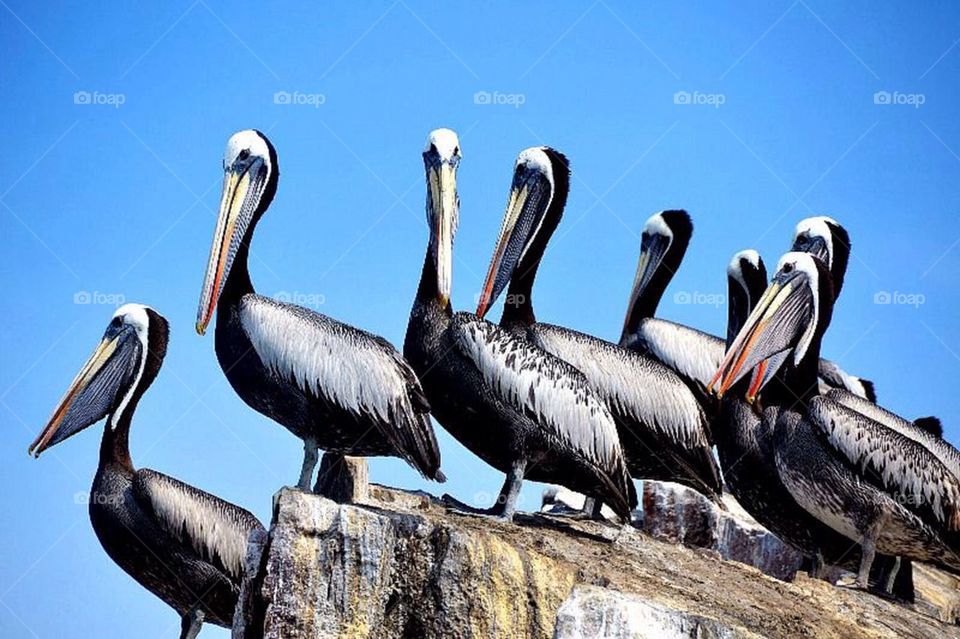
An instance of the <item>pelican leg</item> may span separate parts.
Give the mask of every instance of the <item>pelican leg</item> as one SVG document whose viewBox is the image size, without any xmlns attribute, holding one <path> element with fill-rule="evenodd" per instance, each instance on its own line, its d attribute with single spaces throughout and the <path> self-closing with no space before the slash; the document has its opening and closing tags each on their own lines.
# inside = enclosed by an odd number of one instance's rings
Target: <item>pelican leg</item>
<svg viewBox="0 0 960 639">
<path fill-rule="evenodd" d="M 861 542 L 862 555 L 858 575 L 856 579 L 855 586 L 860 589 L 867 590 L 869 586 L 869 577 L 870 571 L 876 552 L 876 533 L 871 530 L 866 533 Z"/>
<path fill-rule="evenodd" d="M 516 506 L 523 480 L 526 464 L 526 459 L 519 459 L 512 463 L 509 471 L 506 475 L 505 481 L 497 500 L 492 510 L 494 515 L 499 519 L 506 521 L 512 521 L 514 515 L 516 510 Z"/>
<path fill-rule="evenodd" d="M 193 608 L 187 614 L 182 617 L 180 639 L 195 639 L 199 633 L 205 618 L 205 614 L 201 608 Z"/>
<path fill-rule="evenodd" d="M 810 556 L 811 564 L 807 575 L 812 579 L 822 579 L 824 572 L 825 564 L 822 553 L 818 548 L 815 553 Z"/>
<path fill-rule="evenodd" d="M 300 491 L 309 492 L 311 483 L 311 479 L 319 458 L 317 442 L 312 438 L 304 438 L 304 457 L 300 475 L 297 486 Z"/>
<path fill-rule="evenodd" d="M 516 503 L 521 487 L 526 464 L 525 460 L 514 461 L 506 475 L 505 481 L 494 505 L 486 509 L 477 508 L 466 504 L 447 494 L 442 495 L 442 501 L 453 510 L 475 515 L 492 516 L 505 521 L 512 521 L 516 508 Z"/>
<path fill-rule="evenodd" d="M 901 557 L 897 556 L 894 561 L 883 587 L 884 587 L 884 592 L 888 594 L 892 594 L 894 585 L 901 566 Z"/>
<path fill-rule="evenodd" d="M 598 521 L 604 521 L 605 519 L 602 514 L 603 501 L 595 497 L 586 497 L 580 513 L 575 514 L 574 517 L 578 519 L 584 519 Z"/>
</svg>

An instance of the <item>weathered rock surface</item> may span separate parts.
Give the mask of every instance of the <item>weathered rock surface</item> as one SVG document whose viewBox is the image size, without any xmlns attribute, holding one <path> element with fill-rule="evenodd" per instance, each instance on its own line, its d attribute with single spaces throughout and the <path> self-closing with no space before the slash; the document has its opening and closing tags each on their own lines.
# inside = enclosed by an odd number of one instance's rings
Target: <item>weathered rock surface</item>
<svg viewBox="0 0 960 639">
<path fill-rule="evenodd" d="M 761 526 L 729 495 L 724 495 L 725 512 L 719 508 L 699 492 L 679 484 L 644 480 L 642 498 L 644 530 L 658 539 L 715 550 L 724 558 L 754 566 L 764 573 L 785 581 L 792 581 L 803 560 L 802 555 Z"/>
<path fill-rule="evenodd" d="M 776 580 L 751 567 L 721 559 L 716 552 L 662 542 L 636 530 L 594 522 L 574 522 L 544 515 L 520 516 L 513 525 L 448 512 L 430 496 L 371 486 L 366 505 L 347 505 L 286 489 L 278 493 L 269 539 L 252 541 L 248 563 L 252 573 L 243 588 L 234 631 L 235 639 L 310 637 L 711 637 L 960 638 L 960 629 L 910 607 L 800 577 L 792 584 Z"/>
</svg>

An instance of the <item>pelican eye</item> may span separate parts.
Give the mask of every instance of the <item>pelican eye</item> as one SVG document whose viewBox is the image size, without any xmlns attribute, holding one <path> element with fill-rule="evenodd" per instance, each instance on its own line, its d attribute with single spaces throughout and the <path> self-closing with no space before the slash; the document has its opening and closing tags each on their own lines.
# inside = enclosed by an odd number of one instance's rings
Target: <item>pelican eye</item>
<svg viewBox="0 0 960 639">
<path fill-rule="evenodd" d="M 249 149 L 244 149 L 239 152 L 239 153 L 237 157 L 238 160 L 242 161 L 248 159 L 250 155 L 250 153 Z"/>
<path fill-rule="evenodd" d="M 785 273 L 789 273 L 793 271 L 794 269 L 794 264 L 792 263 L 787 263 L 783 265 L 782 271 Z"/>
</svg>

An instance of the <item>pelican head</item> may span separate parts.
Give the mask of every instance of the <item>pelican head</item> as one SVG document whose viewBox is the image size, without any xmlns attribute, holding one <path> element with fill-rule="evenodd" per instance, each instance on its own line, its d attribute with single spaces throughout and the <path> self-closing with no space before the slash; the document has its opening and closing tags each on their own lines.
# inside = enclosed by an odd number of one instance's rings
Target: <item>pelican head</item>
<svg viewBox="0 0 960 639">
<path fill-rule="evenodd" d="M 512 183 L 500 231 L 480 297 L 477 313 L 482 318 L 517 271 L 531 278 L 538 265 L 547 241 L 558 225 L 563 213 L 569 188 L 569 162 L 563 154 L 549 147 L 543 146 L 524 149 L 516 159 Z M 537 249 L 529 251 L 536 243 Z"/>
<path fill-rule="evenodd" d="M 212 317 L 217 302 L 238 255 L 245 269 L 249 238 L 257 221 L 267 207 L 275 192 L 278 176 L 276 151 L 263 133 L 251 129 L 236 133 L 228 140 L 223 160 L 224 178 L 218 217 L 198 308 L 196 330 L 202 336 Z"/>
<path fill-rule="evenodd" d="M 653 317 L 662 295 L 683 259 L 693 233 L 693 226 L 689 214 L 683 210 L 668 210 L 655 214 L 647 219 L 641 234 L 640 256 L 634 281 L 632 286 L 623 328 L 622 339 L 630 336 L 637 328 L 643 319 Z"/>
<path fill-rule="evenodd" d="M 459 216 L 459 200 L 456 181 L 461 154 L 458 136 L 453 130 L 441 128 L 433 131 L 429 134 L 423 154 L 427 189 L 426 210 L 427 220 L 430 231 L 430 245 L 437 277 L 437 294 L 442 306 L 448 306 L 452 285 L 452 249 Z"/>
<path fill-rule="evenodd" d="M 805 218 L 796 225 L 793 238 L 792 251 L 807 252 L 817 257 L 826 264 L 831 273 L 834 289 L 834 297 L 839 296 L 847 268 L 851 249 L 849 234 L 844 227 L 832 218 L 824 216 Z"/>
<path fill-rule="evenodd" d="M 795 369 L 803 363 L 812 361 L 815 379 L 819 347 L 814 347 L 829 323 L 832 310 L 832 288 L 829 271 L 824 263 L 811 254 L 802 252 L 789 252 L 780 259 L 775 275 L 733 341 L 709 387 L 721 398 L 732 386 L 753 370 L 755 375 L 745 398 L 752 402 L 781 366 L 788 362 Z"/>
<path fill-rule="evenodd" d="M 767 287 L 767 273 L 763 260 L 756 250 L 748 249 L 736 253 L 732 258 L 727 267 L 728 285 L 728 314 L 727 345 L 730 345 L 748 315 Z"/>
<path fill-rule="evenodd" d="M 115 312 L 97 348 L 70 385 L 47 424 L 31 445 L 28 452 L 38 457 L 42 452 L 90 426 L 109 415 L 108 426 L 115 430 L 121 416 L 129 416 L 139 398 L 156 376 L 166 352 L 168 333 L 168 322 L 152 308 L 138 304 L 126 304 Z"/>
</svg>

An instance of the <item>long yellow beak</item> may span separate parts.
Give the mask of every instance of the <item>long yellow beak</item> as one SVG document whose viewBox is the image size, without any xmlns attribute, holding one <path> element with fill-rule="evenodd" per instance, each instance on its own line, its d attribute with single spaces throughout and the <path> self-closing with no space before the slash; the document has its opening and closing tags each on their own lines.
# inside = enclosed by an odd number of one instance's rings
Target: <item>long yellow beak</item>
<svg viewBox="0 0 960 639">
<path fill-rule="evenodd" d="M 225 173 L 216 229 L 214 235 L 198 309 L 196 328 L 198 334 L 203 335 L 211 319 L 224 282 L 229 273 L 233 255 L 230 249 L 236 242 L 236 224 L 250 185 L 249 171 L 239 174 L 231 170 Z"/>
<path fill-rule="evenodd" d="M 476 313 L 481 319 L 491 307 L 500 291 L 493 291 L 503 268 L 503 259 L 514 229 L 528 197 L 528 186 L 524 185 L 521 189 L 512 188 L 508 201 L 504 217 L 488 270 L 482 289 Z M 510 269 L 514 268 L 517 264 L 511 264 Z"/>
<path fill-rule="evenodd" d="M 100 343 L 85 365 L 74 379 L 67 391 L 60 401 L 48 423 L 28 449 L 28 453 L 37 457 L 48 448 L 49 443 L 58 429 L 74 400 L 89 384 L 113 354 L 117 346 L 117 340 L 104 338 Z"/>
<path fill-rule="evenodd" d="M 448 162 L 440 162 L 438 166 L 431 166 L 427 173 L 428 188 L 434 213 L 434 226 L 432 230 L 436 265 L 438 294 L 440 302 L 445 306 L 449 303 L 452 287 L 452 251 L 458 207 L 456 175 L 456 167 Z"/>
</svg>

